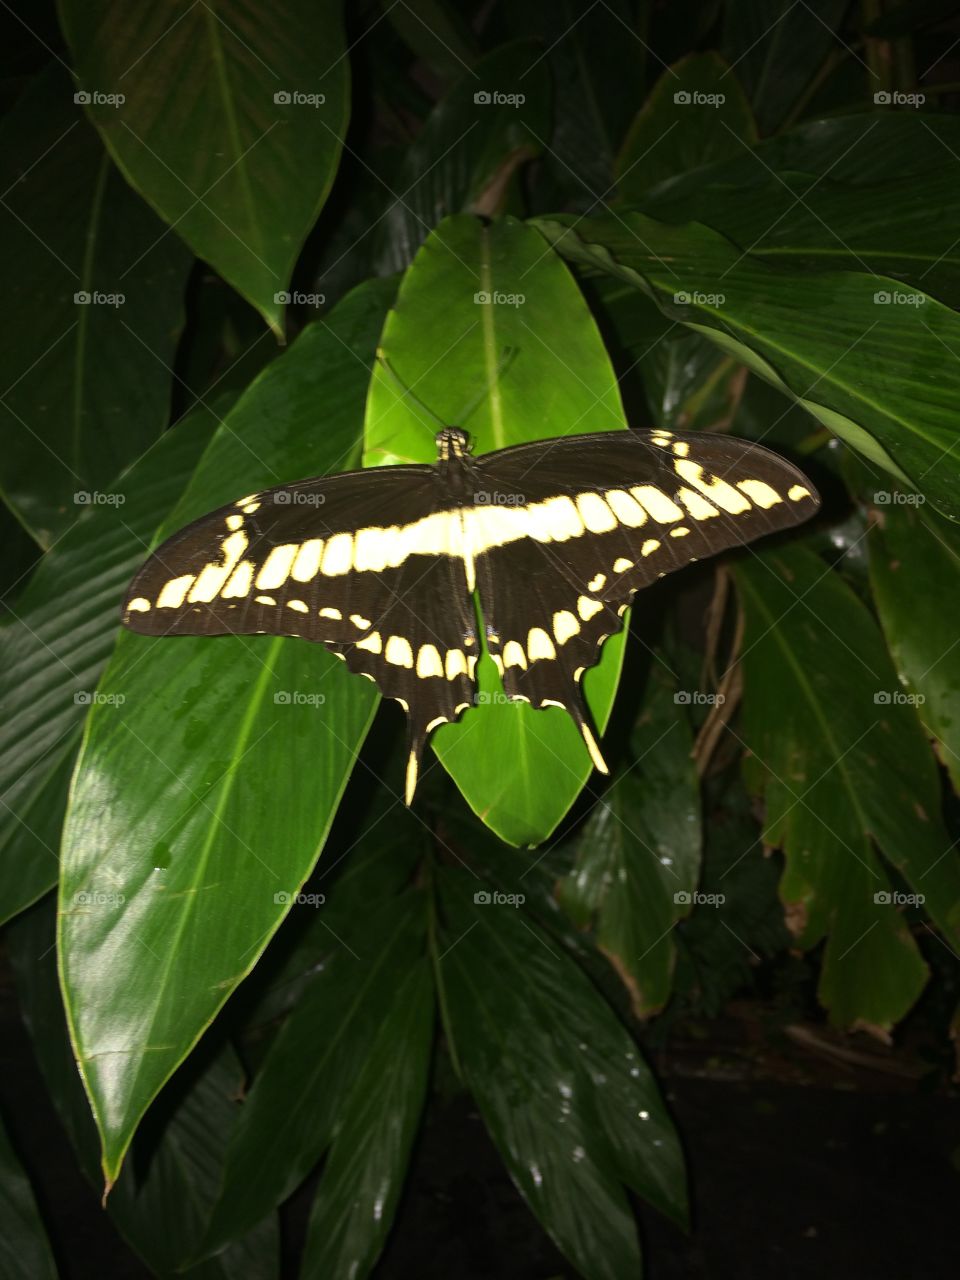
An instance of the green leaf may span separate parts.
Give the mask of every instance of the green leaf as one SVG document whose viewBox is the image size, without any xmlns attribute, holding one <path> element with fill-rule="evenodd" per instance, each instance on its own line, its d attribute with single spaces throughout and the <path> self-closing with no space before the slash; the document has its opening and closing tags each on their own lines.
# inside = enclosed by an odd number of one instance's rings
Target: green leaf
<svg viewBox="0 0 960 1280">
<path fill-rule="evenodd" d="M 432 1049 L 434 992 L 430 964 L 424 958 L 404 976 L 394 977 L 392 1003 L 342 1109 L 336 1134 L 312 1210 L 300 1274 L 303 1280 L 360 1280 L 371 1272 L 391 1226 L 404 1181 L 412 1143 L 423 1106 Z"/>
<path fill-rule="evenodd" d="M 455 5 L 439 0 L 419 0 L 415 8 L 405 4 L 388 4 L 383 6 L 383 15 L 389 19 L 410 49 L 421 59 L 440 74 L 449 77 L 457 77 L 470 67 L 474 59 L 475 37 L 470 27 L 458 13 Z"/>
<path fill-rule="evenodd" d="M 943 170 L 845 187 L 826 178 L 760 169 L 748 187 L 731 186 L 728 181 L 699 185 L 695 192 L 652 200 L 647 211 L 671 222 L 702 221 L 763 261 L 794 271 L 860 270 L 890 276 L 911 285 L 915 294 L 933 297 L 953 307 L 960 307 L 960 253 L 950 230 L 960 216 L 960 197 L 950 171 Z"/>
<path fill-rule="evenodd" d="M 870 533 L 870 576 L 879 617 L 904 689 L 894 688 L 891 696 L 915 704 L 920 717 L 936 744 L 955 787 L 960 792 L 960 656 L 953 607 L 960 564 L 960 533 L 956 526 L 921 512 L 915 505 L 902 503 L 903 498 L 913 496 L 885 490 L 874 497 L 883 503 Z"/>
<path fill-rule="evenodd" d="M 652 668 L 644 706 L 631 740 L 632 762 L 596 804 L 578 839 L 575 868 L 560 886 L 560 903 L 583 925 L 594 919 L 597 945 L 608 956 L 629 991 L 635 1016 L 646 1017 L 662 1008 L 670 997 L 675 954 L 672 932 L 676 920 L 689 913 L 698 878 L 701 841 L 699 783 L 692 756 L 692 735 L 683 708 L 692 691 L 677 691 L 675 682 L 656 663 Z"/>
<path fill-rule="evenodd" d="M 73 523 L 80 512 L 76 495 L 108 489 L 119 474 L 159 437 L 168 420 L 174 351 L 183 321 L 182 294 L 192 259 L 122 179 L 74 101 L 71 80 L 56 66 L 32 81 L 0 128 L 3 200 L 0 261 L 10 322 L 0 352 L 0 379 L 5 390 L 0 478 L 4 498 L 35 539 L 46 548 Z"/>
<path fill-rule="evenodd" d="M 231 1050 L 222 1047 L 216 1055 L 189 1064 L 160 1099 L 147 1126 L 138 1134 L 132 1152 L 135 1176 L 122 1179 L 107 1198 L 106 1211 L 122 1236 L 156 1274 L 167 1275 L 187 1265 L 193 1254 L 213 1199 L 226 1145 L 238 1109 L 234 1100 L 243 1078 L 242 1066 Z M 5 933 L 15 977 L 19 1002 L 43 1079 L 84 1175 L 95 1186 L 99 1172 L 97 1133 L 76 1067 L 68 1035 L 58 982 L 55 946 L 55 904 L 52 898 L 20 916 Z M 275 1274 L 278 1249 L 276 1220 L 271 1220 L 208 1265 L 185 1272 L 198 1280 L 223 1280 L 248 1273 L 266 1280 Z"/>
<path fill-rule="evenodd" d="M 797 547 L 752 556 L 737 567 L 736 576 L 744 609 L 744 745 L 750 750 L 749 783 L 766 802 L 765 842 L 784 851 L 786 867 L 780 890 L 798 945 L 809 947 L 827 934 L 819 993 L 837 1024 L 866 1021 L 886 1028 L 902 1018 L 917 998 L 927 971 L 900 910 L 904 899 L 877 859 L 875 847 L 895 866 L 951 948 L 960 947 L 960 864 L 941 820 L 939 783 L 934 762 L 915 710 L 893 698 L 900 685 L 875 622 L 843 580 L 809 552 Z"/>
<path fill-rule="evenodd" d="M 628 202 L 636 202 L 658 184 L 709 161 L 737 155 L 757 139 L 750 107 L 735 75 L 720 56 L 713 53 L 687 55 L 663 73 L 630 128 L 616 161 L 618 195 Z"/>
<path fill-rule="evenodd" d="M 12 1147 L 4 1124 L 0 1121 L 0 1260 L 0 1275 L 12 1278 L 27 1275 L 38 1280 L 56 1280 L 57 1272 L 49 1242 L 38 1209 L 32 1187 Z"/>
<path fill-rule="evenodd" d="M 581 219 L 574 230 L 557 219 L 534 220 L 570 261 L 633 281 L 653 297 L 663 312 L 702 333 L 768 381 L 791 394 L 810 413 L 872 461 L 920 487 L 945 515 L 960 517 L 956 478 L 958 441 L 954 406 L 960 391 L 960 369 L 942 353 L 960 346 L 960 316 L 930 298 L 920 306 L 878 303 L 877 295 L 906 292 L 893 279 L 852 272 L 815 274 L 771 268 L 736 250 L 725 238 L 697 223 L 674 228 L 632 212 L 617 218 Z"/>
<path fill-rule="evenodd" d="M 80 518 L 44 557 L 15 606 L 8 606 L 13 618 L 0 631 L 3 717 L 0 721 L 0 790 L 4 796 L 0 825 L 0 919 L 7 919 L 54 886 L 58 874 L 60 833 L 83 721 L 96 696 L 94 692 L 118 631 L 120 606 L 127 584 L 160 521 L 179 498 L 213 429 L 210 413 L 203 408 L 171 430 L 102 497 L 110 500 L 82 506 Z"/>
<path fill-rule="evenodd" d="M 124 175 L 181 238 L 245 297 L 282 338 L 283 295 L 299 252 L 325 201 L 335 176 L 349 111 L 347 59 L 338 0 L 285 0 L 266 9 L 230 0 L 215 5 L 178 0 L 161 7 L 135 10 L 121 0 L 60 0 L 63 30 L 73 53 L 79 90 L 90 95 L 87 110 Z"/>
<path fill-rule="evenodd" d="M 509 190 L 510 179 L 521 164 L 538 156 L 550 131 L 552 93 L 547 66 L 538 47 L 519 41 L 492 51 L 477 63 L 434 108 L 417 137 L 404 152 L 403 162 L 391 185 L 398 193 L 383 216 L 376 258 L 381 274 L 406 268 L 432 228 L 449 214 L 471 211 L 488 215 L 498 212 Z"/>
<path fill-rule="evenodd" d="M 652 1076 L 620 1022 L 578 966 L 516 905 L 494 900 L 473 879 L 457 871 L 444 871 L 439 878 L 443 926 L 439 941 L 439 977 L 445 997 L 448 1033 L 465 1079 L 515 1184 L 554 1241 L 587 1280 L 615 1280 L 640 1273 L 640 1253 L 624 1183 L 682 1224 L 686 1215 L 683 1163 L 679 1144 Z"/>
<path fill-rule="evenodd" d="M 365 448 L 367 462 L 435 461 L 437 421 L 461 424 L 471 433 L 477 455 L 529 440 L 625 426 L 615 375 L 591 315 L 567 271 L 536 232 L 511 219 L 485 226 L 472 216 L 460 215 L 446 219 L 428 239 L 406 275 L 380 342 L 388 366 L 377 365 L 368 401 Z M 458 724 L 442 726 L 431 739 L 435 751 L 470 805 L 501 838 L 513 844 L 538 843 L 547 837 L 570 807 L 591 772 L 591 763 L 572 719 L 561 709 L 537 710 L 496 697 L 492 662 L 479 666 L 482 706 L 468 710 Z M 607 642 L 601 663 L 584 676 L 585 695 L 596 726 L 602 730 L 609 716 L 622 662 L 621 634 Z M 414 393 L 406 396 L 397 386 L 397 378 Z"/>
<path fill-rule="evenodd" d="M 274 1040 L 242 1108 L 229 1151 L 223 1181 L 203 1249 L 208 1253 L 254 1224 L 288 1197 L 307 1176 L 334 1137 L 342 1132 L 344 1108 L 349 1108 L 358 1078 L 368 1071 L 382 1072 L 380 1030 L 396 1018 L 398 985 L 416 969 L 424 952 L 426 907 L 421 893 L 410 891 L 403 897 L 390 897 L 371 911 L 328 924 L 327 903 L 320 903 L 311 933 L 321 933 L 324 945 L 316 972 Z M 396 852 L 383 843 L 383 831 L 378 840 L 385 852 Z M 318 1045 L 317 1027 L 327 1029 Z"/>
<path fill-rule="evenodd" d="M 821 0 L 816 8 L 786 0 L 728 0 L 724 8 L 723 51 L 745 85 L 762 133 L 772 133 L 783 125 L 788 115 L 809 90 L 811 80 L 828 57 L 837 48 L 837 33 L 848 7 L 848 0 Z"/>
<path fill-rule="evenodd" d="M 114 1181 L 133 1132 L 153 1097 L 191 1049 L 235 986 L 252 969 L 318 856 L 377 702 L 368 683 L 353 679 L 322 647 L 280 637 L 148 638 L 124 632 L 100 687 L 101 700 L 91 711 L 64 830 L 60 949 L 64 993 L 75 1051 L 103 1138 L 105 1177 Z M 308 327 L 287 354 L 270 365 L 235 406 L 202 460 L 188 491 L 165 528 L 170 530 L 243 492 L 356 463 L 368 371 L 391 286 L 372 282 L 343 301 L 326 321 Z M 276 701 L 274 695 L 295 689 L 304 699 Z M 323 432 L 317 432 L 318 405 L 323 407 Z"/>
</svg>

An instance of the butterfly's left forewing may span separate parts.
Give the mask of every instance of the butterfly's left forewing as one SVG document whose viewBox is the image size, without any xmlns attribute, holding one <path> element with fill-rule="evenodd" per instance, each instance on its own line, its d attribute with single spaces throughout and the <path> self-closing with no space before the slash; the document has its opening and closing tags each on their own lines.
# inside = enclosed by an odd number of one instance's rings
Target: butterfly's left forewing
<svg viewBox="0 0 960 1280">
<path fill-rule="evenodd" d="M 132 630 L 152 635 L 269 634 L 300 637 L 320 643 L 345 661 L 349 669 L 372 680 L 384 696 L 400 701 L 408 715 L 407 799 L 413 798 L 425 738 L 438 724 L 455 719 L 473 700 L 476 653 L 475 623 L 462 558 L 457 552 L 461 517 L 444 503 L 434 468 L 412 466 L 341 474 L 253 493 L 194 522 L 159 546 L 134 579 L 124 604 L 123 621 Z"/>
</svg>

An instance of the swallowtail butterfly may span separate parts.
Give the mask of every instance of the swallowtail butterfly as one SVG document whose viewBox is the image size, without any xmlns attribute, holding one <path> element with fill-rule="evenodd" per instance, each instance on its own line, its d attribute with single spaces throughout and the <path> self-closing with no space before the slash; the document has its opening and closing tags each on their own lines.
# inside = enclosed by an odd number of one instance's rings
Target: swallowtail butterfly
<svg viewBox="0 0 960 1280">
<path fill-rule="evenodd" d="M 484 636 L 508 698 L 565 709 L 576 721 L 595 767 L 607 770 L 589 726 L 579 687 L 584 671 L 598 662 L 602 641 L 617 630 L 636 591 L 691 562 L 801 522 L 820 506 L 815 489 L 798 469 L 765 448 L 725 436 L 630 430 L 564 437 L 511 447 L 474 458 L 465 432 L 451 426 L 436 434 L 437 463 L 383 467 L 319 477 L 247 495 L 185 527 L 158 547 L 134 578 L 123 607 L 123 624 L 148 635 L 279 634 L 321 643 L 408 712 L 407 802 L 412 802 L 423 744 L 434 728 L 457 717 L 474 702 L 476 665 L 481 647 L 472 593 L 477 592 Z"/>
</svg>

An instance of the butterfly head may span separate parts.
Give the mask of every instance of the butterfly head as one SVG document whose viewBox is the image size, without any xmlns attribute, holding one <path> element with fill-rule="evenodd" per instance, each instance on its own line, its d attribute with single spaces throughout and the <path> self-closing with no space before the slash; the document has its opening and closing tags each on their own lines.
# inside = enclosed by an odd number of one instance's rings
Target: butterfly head
<svg viewBox="0 0 960 1280">
<path fill-rule="evenodd" d="M 469 457 L 470 451 L 469 435 L 458 427 L 447 427 L 437 433 L 435 440 L 437 451 L 438 461 L 449 461 L 452 457 L 461 458 Z"/>
</svg>

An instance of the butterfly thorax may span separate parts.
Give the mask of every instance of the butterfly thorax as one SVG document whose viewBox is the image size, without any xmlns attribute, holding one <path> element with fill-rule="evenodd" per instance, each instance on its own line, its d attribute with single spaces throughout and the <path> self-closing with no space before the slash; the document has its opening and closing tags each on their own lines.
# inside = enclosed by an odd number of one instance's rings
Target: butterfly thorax
<svg viewBox="0 0 960 1280">
<path fill-rule="evenodd" d="M 456 427 L 447 427 L 436 434 L 435 440 L 437 451 L 437 468 L 447 493 L 454 498 L 461 499 L 471 492 L 474 479 L 474 466 L 469 438 L 466 432 Z"/>
</svg>

